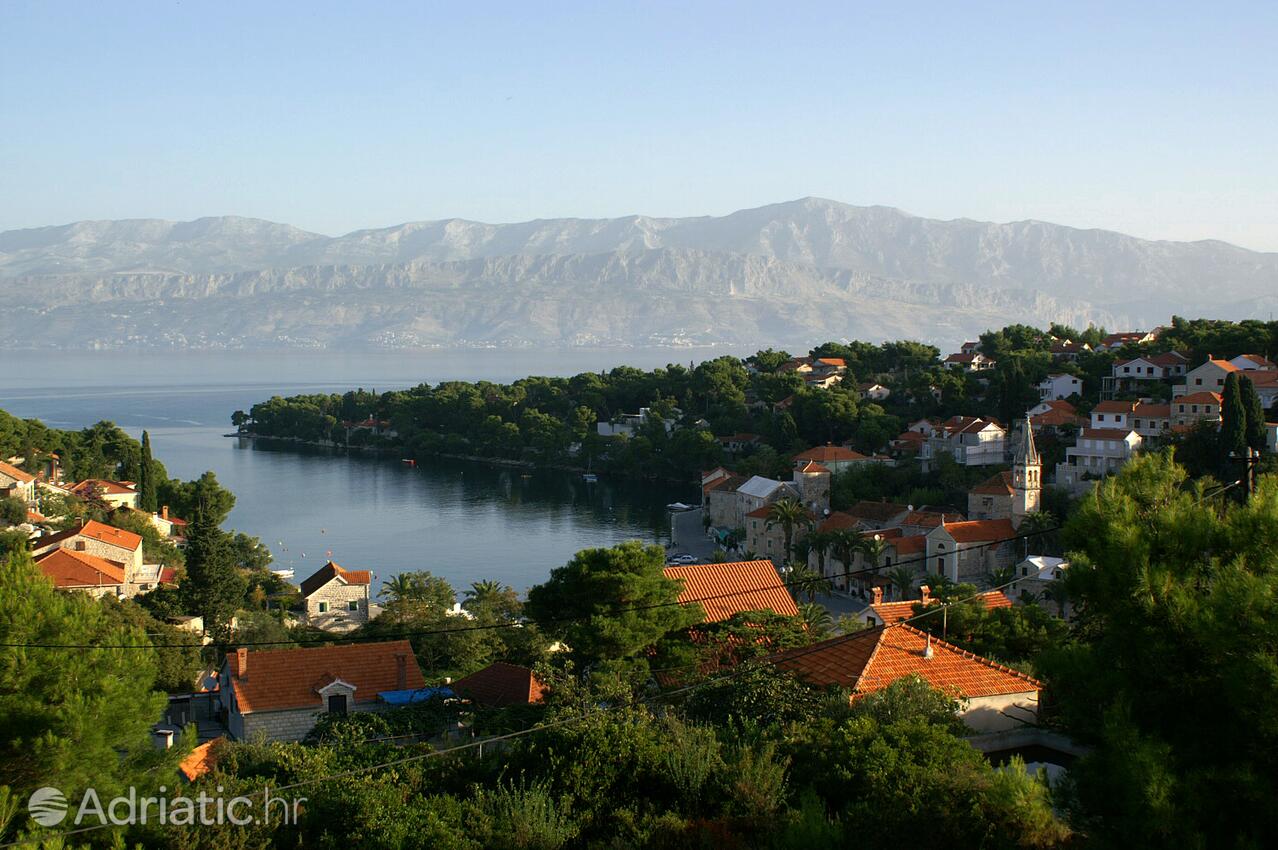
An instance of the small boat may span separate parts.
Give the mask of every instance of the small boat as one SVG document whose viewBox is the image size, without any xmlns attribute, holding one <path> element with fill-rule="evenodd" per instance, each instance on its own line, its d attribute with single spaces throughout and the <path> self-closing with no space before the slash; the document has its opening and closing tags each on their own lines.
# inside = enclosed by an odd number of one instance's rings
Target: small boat
<svg viewBox="0 0 1278 850">
<path fill-rule="evenodd" d="M 582 474 L 582 480 L 587 483 L 597 483 L 599 477 L 593 473 L 587 472 Z"/>
<path fill-rule="evenodd" d="M 400 461 L 405 465 L 410 467 L 414 467 L 418 464 L 415 459 L 405 458 Z"/>
<path fill-rule="evenodd" d="M 283 579 L 292 579 L 295 575 L 294 569 L 290 568 L 281 569 L 271 570 L 274 574 Z"/>
</svg>

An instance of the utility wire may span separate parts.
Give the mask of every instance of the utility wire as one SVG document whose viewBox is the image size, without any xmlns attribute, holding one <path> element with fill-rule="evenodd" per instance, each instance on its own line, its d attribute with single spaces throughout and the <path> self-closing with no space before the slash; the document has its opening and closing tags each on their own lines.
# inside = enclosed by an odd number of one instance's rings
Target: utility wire
<svg viewBox="0 0 1278 850">
<path fill-rule="evenodd" d="M 757 667 L 748 662 L 736 666 L 730 673 L 698 682 L 653 696 L 616 705 L 603 707 L 496 736 L 362 767 L 279 786 L 273 790 L 277 793 L 339 779 L 351 778 L 387 768 L 409 764 L 473 749 L 580 722 L 607 712 L 654 702 L 734 679 Z M 759 666 L 789 662 L 807 655 L 825 651 L 841 642 L 852 640 L 865 632 L 857 631 L 787 653 L 784 658 L 775 655 L 757 659 Z M 108 822 L 61 833 L 23 838 L 0 845 L 1 850 L 94 831 L 116 825 Z M 1014 579 L 1001 585 L 965 598 L 942 603 L 898 622 L 877 627 L 885 630 L 898 627 L 930 615 L 947 606 L 977 599 L 984 593 L 1001 590 L 1015 583 Z M 273 792 L 268 785 L 244 797 L 251 798 L 262 793 L 264 800 Z"/>
</svg>

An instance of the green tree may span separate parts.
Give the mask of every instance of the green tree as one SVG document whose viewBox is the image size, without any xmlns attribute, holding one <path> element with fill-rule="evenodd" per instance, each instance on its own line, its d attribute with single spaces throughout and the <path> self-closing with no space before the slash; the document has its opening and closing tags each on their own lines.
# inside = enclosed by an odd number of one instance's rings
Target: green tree
<svg viewBox="0 0 1278 850">
<path fill-rule="evenodd" d="M 139 509 L 152 513 L 158 511 L 157 482 L 155 476 L 155 468 L 150 441 L 149 432 L 144 430 L 142 436 L 138 489 L 139 497 Z"/>
<path fill-rule="evenodd" d="M 1077 814 L 1093 838 L 1106 846 L 1133 845 L 1264 846 L 1278 831 L 1278 815 L 1268 803 L 1278 790 L 1271 754 L 1278 751 L 1278 725 L 1271 710 L 1278 700 L 1278 560 L 1278 478 L 1263 475 L 1254 496 L 1242 505 L 1210 498 L 1200 484 L 1188 486 L 1186 471 L 1162 453 L 1137 457 L 1081 504 L 1065 530 L 1072 563 L 1064 581 L 1075 606 L 1075 641 L 1043 654 L 1037 662 L 1059 699 L 1059 716 L 1071 735 L 1095 748 L 1076 765 Z M 1193 719 L 1210 714 L 1214 721 L 1206 725 Z"/>
<path fill-rule="evenodd" d="M 765 528 L 770 529 L 778 524 L 782 529 L 783 535 L 783 551 L 788 556 L 791 552 L 796 529 L 809 523 L 811 518 L 806 508 L 796 499 L 789 497 L 783 497 L 774 502 L 768 507 L 766 524 Z"/>
<path fill-rule="evenodd" d="M 1221 406 L 1220 442 L 1219 446 L 1222 456 L 1223 470 L 1227 476 L 1232 474 L 1232 470 L 1236 470 L 1239 463 L 1238 459 L 1245 455 L 1247 448 L 1247 412 L 1241 395 L 1238 372 L 1230 372 L 1225 381 Z"/>
<path fill-rule="evenodd" d="M 0 527 L 15 526 L 27 521 L 27 504 L 19 499 L 11 497 L 0 498 Z"/>
<path fill-rule="evenodd" d="M 530 589 L 525 612 L 548 633 L 565 641 L 576 659 L 585 663 L 628 657 L 654 643 L 668 633 L 701 622 L 705 614 L 699 605 L 685 606 L 676 604 L 682 584 L 664 576 L 665 552 L 658 546 L 646 546 L 630 541 L 608 549 L 590 549 L 579 552 L 569 563 L 552 571 L 549 580 Z"/>
<path fill-rule="evenodd" d="M 84 594 L 58 593 L 24 552 L 0 559 L 0 596 L 6 600 L 4 616 L 0 616 L 0 643 L 6 643 L 0 668 L 0 786 L 8 785 L 24 800 L 29 792 L 44 785 L 58 788 L 73 800 L 86 788 L 94 787 L 105 800 L 132 784 L 147 788 L 159 783 L 159 774 L 148 778 L 146 771 L 162 761 L 150 741 L 150 729 L 167 703 L 163 694 L 154 690 L 157 665 L 144 630 L 110 615 L 101 603 Z M 25 647 L 33 643 L 80 646 L 74 651 Z"/>
<path fill-rule="evenodd" d="M 1265 413 L 1260 398 L 1250 377 L 1244 375 L 1239 380 L 1240 399 L 1244 410 L 1246 423 L 1245 432 L 1246 443 L 1251 448 L 1262 452 L 1266 446 L 1266 422 Z"/>
<path fill-rule="evenodd" d="M 181 586 L 191 612 L 204 618 L 206 632 L 219 641 L 226 641 L 230 636 L 230 621 L 243 602 L 247 586 L 245 579 L 236 566 L 229 535 L 208 519 L 202 508 L 197 508 L 194 521 L 189 524 L 186 553 L 186 579 Z"/>
</svg>

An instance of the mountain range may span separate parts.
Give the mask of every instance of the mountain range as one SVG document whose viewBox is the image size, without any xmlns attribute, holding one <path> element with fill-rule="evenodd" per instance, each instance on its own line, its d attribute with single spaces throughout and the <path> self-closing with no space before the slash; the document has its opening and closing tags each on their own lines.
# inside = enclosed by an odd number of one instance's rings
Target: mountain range
<svg viewBox="0 0 1278 850">
<path fill-rule="evenodd" d="M 1265 317 L 1278 305 L 1278 254 L 1253 252 L 1220 241 L 1167 242 L 1033 221 L 1006 223 L 926 219 L 886 207 L 862 207 L 811 198 L 712 217 L 677 218 L 553 219 L 511 224 L 487 224 L 456 219 L 405 224 L 330 237 L 255 218 L 217 217 L 185 222 L 154 220 L 90 221 L 0 233 L 0 348 L 328 348 L 361 349 L 459 347 L 741 345 L 804 347 L 826 339 L 921 339 L 947 347 L 988 328 L 1015 322 L 1141 328 L 1165 322 L 1171 314 L 1225 318 Z"/>
</svg>

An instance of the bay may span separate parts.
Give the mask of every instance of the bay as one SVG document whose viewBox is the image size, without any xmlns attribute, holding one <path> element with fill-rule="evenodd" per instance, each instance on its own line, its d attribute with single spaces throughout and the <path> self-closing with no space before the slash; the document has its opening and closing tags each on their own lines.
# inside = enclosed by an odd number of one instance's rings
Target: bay
<svg viewBox="0 0 1278 850">
<path fill-rule="evenodd" d="M 382 391 L 449 379 L 507 381 L 528 375 L 568 375 L 626 365 L 649 368 L 673 362 L 689 363 L 737 350 L 635 349 L 526 351 L 492 350 L 403 353 L 261 352 L 0 352 L 0 409 L 60 428 L 80 428 L 106 418 L 135 436 L 148 429 L 155 453 L 173 477 L 192 478 L 209 469 L 238 499 L 227 526 L 258 537 L 270 546 L 279 567 L 292 567 L 300 580 L 330 557 L 345 567 L 373 570 L 376 585 L 402 571 L 426 569 L 449 580 L 459 590 L 480 579 L 498 579 L 524 591 L 583 549 L 634 539 L 659 544 L 669 543 L 668 502 L 696 500 L 696 487 L 608 478 L 592 485 L 569 473 L 542 469 L 530 473 L 472 462 L 437 459 L 412 468 L 393 460 L 312 452 L 272 451 L 225 436 L 231 413 L 274 395 L 343 391 L 357 386 Z"/>
</svg>

